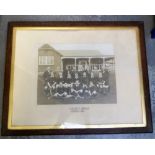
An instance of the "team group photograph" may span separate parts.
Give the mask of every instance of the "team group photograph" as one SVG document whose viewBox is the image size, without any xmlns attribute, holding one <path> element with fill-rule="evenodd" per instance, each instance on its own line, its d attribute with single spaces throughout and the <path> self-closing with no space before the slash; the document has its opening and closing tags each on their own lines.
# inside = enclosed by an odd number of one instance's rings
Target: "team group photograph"
<svg viewBox="0 0 155 155">
<path fill-rule="evenodd" d="M 42 104 L 71 103 L 105 103 L 112 103 L 116 98 L 116 94 L 115 74 L 114 57 L 109 56 L 107 57 L 103 57 L 97 56 L 93 56 L 94 53 L 97 54 L 96 52 L 93 53 L 92 51 L 84 55 L 78 51 L 80 55 L 76 55 L 77 50 L 70 56 L 66 54 L 65 56 L 60 55 L 59 59 L 59 54 L 55 49 L 48 45 L 44 45 L 40 50 L 39 63 L 38 67 L 40 72 L 38 72 L 38 102 Z M 63 54 L 65 53 L 63 50 Z"/>
</svg>

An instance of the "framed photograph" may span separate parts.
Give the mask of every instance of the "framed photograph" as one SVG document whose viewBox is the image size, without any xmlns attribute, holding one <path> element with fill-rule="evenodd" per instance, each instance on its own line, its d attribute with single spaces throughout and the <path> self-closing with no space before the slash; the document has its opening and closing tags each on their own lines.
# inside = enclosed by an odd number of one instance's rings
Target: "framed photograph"
<svg viewBox="0 0 155 155">
<path fill-rule="evenodd" d="M 2 135 L 28 135 L 63 134 L 81 134 L 116 133 L 129 133 L 152 132 L 152 126 L 148 77 L 146 53 L 145 48 L 144 27 L 142 22 L 84 22 L 55 21 L 51 22 L 10 22 L 8 25 L 8 32 L 5 75 L 4 92 L 3 118 L 2 123 Z"/>
</svg>

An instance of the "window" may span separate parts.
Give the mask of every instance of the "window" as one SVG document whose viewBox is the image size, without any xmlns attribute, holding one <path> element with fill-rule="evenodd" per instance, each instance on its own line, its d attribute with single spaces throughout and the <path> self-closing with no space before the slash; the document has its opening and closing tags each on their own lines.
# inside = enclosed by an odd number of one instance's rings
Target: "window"
<svg viewBox="0 0 155 155">
<path fill-rule="evenodd" d="M 52 56 L 39 56 L 39 65 L 54 65 L 54 57 Z"/>
</svg>

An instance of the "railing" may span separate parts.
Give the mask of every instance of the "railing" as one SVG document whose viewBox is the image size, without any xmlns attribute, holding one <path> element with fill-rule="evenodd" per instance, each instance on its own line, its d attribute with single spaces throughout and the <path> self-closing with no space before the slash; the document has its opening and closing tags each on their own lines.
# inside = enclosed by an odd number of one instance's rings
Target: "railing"
<svg viewBox="0 0 155 155">
<path fill-rule="evenodd" d="M 66 68 L 68 68 L 72 70 L 76 70 L 80 71 L 85 70 L 101 70 L 106 68 L 110 70 L 113 70 L 114 68 L 114 64 L 110 64 L 108 63 L 106 64 L 98 64 L 84 65 L 71 65 L 73 64 L 66 65 Z"/>
</svg>

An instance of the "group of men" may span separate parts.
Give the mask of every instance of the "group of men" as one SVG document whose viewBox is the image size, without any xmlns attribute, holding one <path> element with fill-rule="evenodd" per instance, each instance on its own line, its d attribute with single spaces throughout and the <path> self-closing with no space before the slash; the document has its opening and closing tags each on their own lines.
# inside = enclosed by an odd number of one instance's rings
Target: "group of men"
<svg viewBox="0 0 155 155">
<path fill-rule="evenodd" d="M 59 71 L 55 72 L 51 71 L 49 67 L 48 67 L 46 71 L 43 74 L 44 89 L 44 93 L 48 98 L 49 100 L 51 97 L 60 98 L 74 98 L 76 101 L 78 98 L 83 99 L 93 98 L 95 97 L 99 94 L 105 95 L 109 90 L 110 89 L 109 82 L 109 71 L 106 69 L 94 71 L 85 70 L 81 71 L 72 71 L 68 69 L 67 71 L 67 69 L 64 71 Z"/>
</svg>

